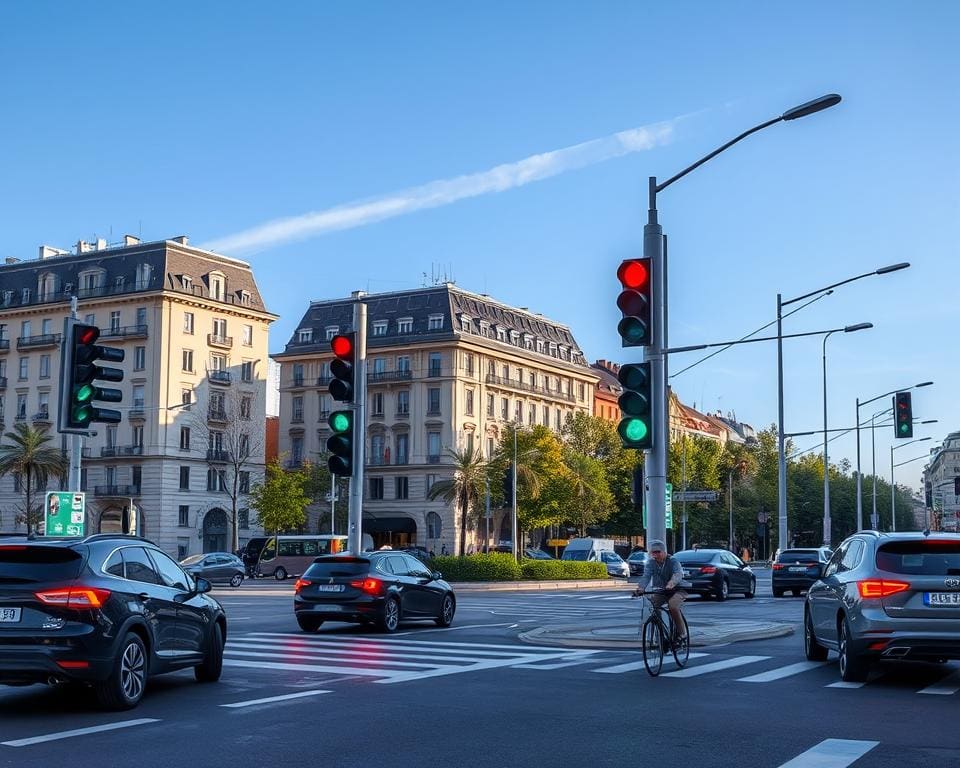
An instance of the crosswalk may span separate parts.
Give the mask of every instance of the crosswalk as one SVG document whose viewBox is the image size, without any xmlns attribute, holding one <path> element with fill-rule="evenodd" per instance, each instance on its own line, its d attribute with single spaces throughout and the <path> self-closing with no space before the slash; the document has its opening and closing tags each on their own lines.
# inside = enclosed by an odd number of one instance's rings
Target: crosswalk
<svg viewBox="0 0 960 768">
<path fill-rule="evenodd" d="M 477 611 L 495 616 L 521 617 L 525 620 L 547 622 L 557 622 L 587 618 L 600 619 L 622 615 L 624 610 L 622 601 L 630 600 L 630 595 L 612 595 L 599 594 L 582 596 L 560 595 L 544 595 L 517 597 L 478 598 L 462 597 L 458 598 L 458 612 Z"/>
</svg>

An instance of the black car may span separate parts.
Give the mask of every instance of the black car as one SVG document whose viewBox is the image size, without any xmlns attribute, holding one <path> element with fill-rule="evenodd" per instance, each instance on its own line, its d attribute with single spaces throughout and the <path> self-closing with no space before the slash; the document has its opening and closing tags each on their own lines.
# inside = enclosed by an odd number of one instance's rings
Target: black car
<svg viewBox="0 0 960 768">
<path fill-rule="evenodd" d="M 195 577 L 201 577 L 213 583 L 227 582 L 233 587 L 238 587 L 242 584 L 246 571 L 244 563 L 238 556 L 225 552 L 216 552 L 189 556 L 180 562 L 181 567 Z"/>
<path fill-rule="evenodd" d="M 456 607 L 455 595 L 450 585 L 442 580 L 440 572 L 432 571 L 411 555 L 398 551 L 375 551 L 358 556 L 344 555 L 330 555 L 316 558 L 295 585 L 294 611 L 300 628 L 308 632 L 316 632 L 324 621 L 374 623 L 384 632 L 391 633 L 396 631 L 401 621 L 411 619 L 431 619 L 439 626 L 446 627 L 452 623 Z"/>
<path fill-rule="evenodd" d="M 212 587 L 208 581 L 187 575 L 171 558 L 148 540 L 131 536 L 99 534 L 81 539 L 50 539 L 8 538 L 0 542 L 0 685 L 27 685 L 35 683 L 79 682 L 91 685 L 102 705 L 117 710 L 133 708 L 141 700 L 148 676 L 193 667 L 198 682 L 213 682 L 220 678 L 227 629 L 226 618 L 220 603 L 205 594 Z"/>
<path fill-rule="evenodd" d="M 778 554 L 775 561 L 772 565 L 772 590 L 774 597 L 782 597 L 786 591 L 790 591 L 796 596 L 809 589 L 821 576 L 833 552 L 826 548 L 798 548 L 784 550 Z"/>
<path fill-rule="evenodd" d="M 718 600 L 723 601 L 732 593 L 741 593 L 748 598 L 752 598 L 756 590 L 756 579 L 751 569 L 736 556 L 726 550 L 701 549 L 697 550 L 686 550 L 676 553 L 674 557 L 679 560 L 684 573 L 684 590 L 705 597 L 714 597 Z"/>
</svg>

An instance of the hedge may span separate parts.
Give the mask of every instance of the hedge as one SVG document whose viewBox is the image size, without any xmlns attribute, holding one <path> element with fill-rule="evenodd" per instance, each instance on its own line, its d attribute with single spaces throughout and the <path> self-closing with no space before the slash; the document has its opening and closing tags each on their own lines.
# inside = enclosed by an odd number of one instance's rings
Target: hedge
<svg viewBox="0 0 960 768">
<path fill-rule="evenodd" d="M 534 580 L 560 580 L 581 579 L 592 580 L 609 578 L 605 564 L 597 562 L 522 559 L 521 564 L 522 578 Z"/>
<path fill-rule="evenodd" d="M 607 579 L 608 575 L 604 563 L 571 561 L 522 559 L 519 565 L 509 553 L 490 553 L 464 556 L 435 556 L 431 561 L 431 567 L 441 572 L 446 581 L 497 581 L 544 580 Z"/>
</svg>

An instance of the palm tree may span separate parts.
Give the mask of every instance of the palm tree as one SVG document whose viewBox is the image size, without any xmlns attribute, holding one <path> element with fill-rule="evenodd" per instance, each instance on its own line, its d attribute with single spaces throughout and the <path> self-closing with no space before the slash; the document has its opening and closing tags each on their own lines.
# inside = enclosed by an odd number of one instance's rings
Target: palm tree
<svg viewBox="0 0 960 768">
<path fill-rule="evenodd" d="M 62 452 L 48 444 L 52 440 L 46 428 L 36 429 L 25 423 L 14 424 L 14 430 L 3 435 L 8 442 L 0 447 L 0 476 L 11 474 L 21 479 L 25 490 L 27 534 L 31 533 L 32 516 L 34 511 L 32 497 L 34 489 L 45 487 L 48 478 L 52 475 L 62 479 L 68 473 L 69 462 Z"/>
<path fill-rule="evenodd" d="M 430 500 L 440 498 L 448 504 L 455 504 L 461 522 L 459 555 L 464 555 L 466 551 L 466 530 L 470 511 L 485 494 L 487 479 L 487 466 L 479 450 L 474 451 L 468 447 L 458 451 L 449 448 L 446 452 L 454 461 L 454 472 L 451 478 L 436 482 L 430 489 L 427 495 Z"/>
</svg>

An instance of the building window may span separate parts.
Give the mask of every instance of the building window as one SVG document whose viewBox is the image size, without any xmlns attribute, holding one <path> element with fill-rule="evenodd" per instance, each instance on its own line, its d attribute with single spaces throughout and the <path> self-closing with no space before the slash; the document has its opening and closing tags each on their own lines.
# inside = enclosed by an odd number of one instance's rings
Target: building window
<svg viewBox="0 0 960 768">
<path fill-rule="evenodd" d="M 303 396 L 297 396 L 292 398 L 292 422 L 297 423 L 302 423 L 304 418 L 303 413 Z"/>
<path fill-rule="evenodd" d="M 215 371 L 227 371 L 227 360 L 226 356 L 218 354 L 211 354 L 210 359 L 210 370 Z"/>
<path fill-rule="evenodd" d="M 435 314 L 428 317 L 428 330 L 434 331 L 437 330 L 441 330 L 443 327 L 443 322 L 444 316 L 441 314 Z"/>
<path fill-rule="evenodd" d="M 383 500 L 384 484 L 382 477 L 371 477 L 369 480 L 369 496 L 371 500 Z"/>
<path fill-rule="evenodd" d="M 225 296 L 225 281 L 222 276 L 211 274 L 210 277 L 210 286 L 211 298 L 218 301 L 223 301 Z"/>
<path fill-rule="evenodd" d="M 142 452 L 143 446 L 144 429 L 142 425 L 133 426 L 132 433 L 132 446 L 139 448 Z"/>
<path fill-rule="evenodd" d="M 214 318 L 212 322 L 212 334 L 214 342 L 225 343 L 227 335 L 227 323 L 226 319 L 220 318 Z"/>
<path fill-rule="evenodd" d="M 250 471 L 240 471 L 238 474 L 238 480 L 239 492 L 243 494 L 250 494 Z"/>
<path fill-rule="evenodd" d="M 410 369 L 410 356 L 398 356 L 396 362 L 396 369 L 398 373 L 409 373 Z"/>
<path fill-rule="evenodd" d="M 312 341 L 313 332 L 313 328 L 302 328 L 297 330 L 297 339 L 298 343 L 308 343 Z"/>
<path fill-rule="evenodd" d="M 330 412 L 330 398 L 328 394 L 322 393 L 318 393 L 319 420 L 326 420 Z"/>
<path fill-rule="evenodd" d="M 249 529 L 249 508 L 242 508 L 238 510 L 238 525 L 240 529 L 247 530 Z M 249 490 L 243 492 L 249 494 Z"/>
<path fill-rule="evenodd" d="M 136 309 L 136 325 L 141 328 L 147 325 L 147 309 L 144 307 L 140 307 Z"/>
<path fill-rule="evenodd" d="M 373 336 L 385 336 L 387 332 L 388 321 L 384 320 L 382 321 L 375 321 L 373 324 Z"/>
<path fill-rule="evenodd" d="M 182 353 L 182 371 L 192 373 L 194 372 L 193 351 L 184 349 Z"/>
<path fill-rule="evenodd" d="M 151 267 L 148 263 L 143 263 L 138 266 L 136 272 L 136 290 L 143 290 L 149 287 L 151 276 Z"/>
<path fill-rule="evenodd" d="M 495 451 L 495 443 L 494 438 L 488 436 L 487 441 L 487 458 L 492 459 L 494 455 Z"/>
<path fill-rule="evenodd" d="M 428 498 L 429 493 L 433 486 L 437 481 L 437 474 L 429 474 L 425 476 L 425 498 Z"/>
<path fill-rule="evenodd" d="M 510 379 L 510 366 L 504 362 L 502 370 L 502 377 L 505 381 Z"/>
<path fill-rule="evenodd" d="M 431 463 L 436 463 L 439 461 L 441 446 L 441 436 L 439 432 L 428 432 L 428 458 Z"/>
<path fill-rule="evenodd" d="M 109 324 L 110 332 L 116 334 L 119 330 L 121 326 L 121 315 L 120 311 L 110 311 L 110 322 Z"/>
<path fill-rule="evenodd" d="M 430 388 L 428 391 L 428 414 L 436 414 L 440 413 L 440 388 Z"/>
<path fill-rule="evenodd" d="M 298 436 L 291 439 L 291 459 L 294 466 L 298 466 L 302 463 L 303 457 L 303 437 Z"/>
<path fill-rule="evenodd" d="M 386 369 L 386 362 L 385 358 L 380 357 L 372 359 L 372 372 L 374 380 L 381 379 L 385 373 Z"/>
<path fill-rule="evenodd" d="M 409 415 L 409 400 L 410 394 L 409 390 L 400 390 L 397 394 L 397 415 Z"/>
<path fill-rule="evenodd" d="M 21 304 L 25 305 L 30 303 L 31 299 L 31 292 L 30 288 L 23 288 L 21 292 Z"/>
<path fill-rule="evenodd" d="M 177 557 L 178 561 L 181 561 L 189 555 L 189 538 L 185 537 L 177 537 Z"/>
<path fill-rule="evenodd" d="M 186 451 L 190 451 L 191 431 L 189 427 L 180 427 L 180 450 Z"/>
<path fill-rule="evenodd" d="M 240 460 L 245 460 L 250 457 L 250 446 L 249 435 L 245 433 L 239 435 L 237 442 L 238 458 Z M 302 446 L 302 438 L 298 438 L 301 444 Z"/>
<path fill-rule="evenodd" d="M 544 405 L 542 408 L 542 424 L 545 426 L 549 426 L 549 419 L 550 411 L 549 406 Z"/>
<path fill-rule="evenodd" d="M 536 405 L 530 403 L 528 413 L 528 425 L 536 425 Z"/>
<path fill-rule="evenodd" d="M 134 352 L 134 370 L 140 371 L 145 369 L 145 346 L 136 346 Z"/>
<path fill-rule="evenodd" d="M 132 405 L 134 409 L 143 409 L 145 405 L 144 389 L 144 385 L 133 385 L 133 400 Z"/>
<path fill-rule="evenodd" d="M 461 317 L 461 327 L 462 331 L 470 333 L 472 330 L 472 324 L 470 319 L 466 317 Z"/>
<path fill-rule="evenodd" d="M 29 375 L 29 357 L 20 357 L 19 360 L 19 380 L 26 380 Z"/>
<path fill-rule="evenodd" d="M 398 334 L 408 334 L 412 333 L 413 329 L 413 319 L 408 317 L 409 318 L 399 318 L 397 322 Z"/>
<path fill-rule="evenodd" d="M 427 538 L 433 540 L 441 538 L 442 528 L 442 518 L 435 512 L 429 512 L 426 517 Z"/>
<path fill-rule="evenodd" d="M 192 335 L 194 334 L 194 314 L 191 312 L 184 312 L 184 318 L 183 329 L 184 333 Z"/>
<path fill-rule="evenodd" d="M 325 328 L 325 337 L 328 342 L 335 336 L 339 333 L 339 326 L 329 326 Z"/>
<path fill-rule="evenodd" d="M 487 399 L 486 414 L 488 418 L 493 418 L 495 414 L 495 396 L 492 394 L 487 394 Z"/>
<path fill-rule="evenodd" d="M 179 469 L 179 490 L 189 490 L 190 474 L 190 466 L 181 466 Z"/>
<path fill-rule="evenodd" d="M 514 419 L 518 424 L 522 424 L 523 420 L 523 405 L 522 401 L 515 401 Z"/>
<path fill-rule="evenodd" d="M 438 352 L 431 352 L 429 355 L 429 361 L 428 376 L 433 377 L 439 377 L 441 374 L 441 354 Z"/>
<path fill-rule="evenodd" d="M 26 419 L 27 403 L 27 395 L 22 393 L 17 395 L 17 412 L 16 417 L 18 420 L 22 420 Z"/>
<path fill-rule="evenodd" d="M 253 334 L 253 329 L 252 325 L 242 325 L 242 344 L 245 346 L 252 346 Z"/>
<path fill-rule="evenodd" d="M 578 382 L 578 401 L 585 401 L 585 382 Z"/>
<path fill-rule="evenodd" d="M 562 416 L 561 411 L 559 408 L 555 410 L 555 430 L 560 431 L 562 427 Z"/>
<path fill-rule="evenodd" d="M 509 398 L 501 398 L 501 419 L 505 421 L 509 419 Z"/>
<path fill-rule="evenodd" d="M 245 306 L 249 306 L 251 302 L 251 293 L 245 290 L 240 290 L 240 301 L 241 305 Z"/>
<path fill-rule="evenodd" d="M 404 500 L 409 498 L 409 487 L 408 478 L 405 476 L 395 478 L 395 498 L 399 500 Z"/>
<path fill-rule="evenodd" d="M 383 392 L 376 392 L 371 395 L 371 416 L 384 416 L 383 406 L 384 404 Z"/>
<path fill-rule="evenodd" d="M 178 512 L 178 527 L 189 527 L 189 505 L 179 505 Z"/>
<path fill-rule="evenodd" d="M 240 403 L 240 417 L 244 419 L 251 419 L 251 398 L 248 396 L 242 396 Z"/>
<path fill-rule="evenodd" d="M 241 380 L 244 382 L 251 382 L 253 377 L 252 378 L 253 361 L 243 361 L 241 364 Z"/>
<path fill-rule="evenodd" d="M 181 403 L 185 405 L 189 405 L 193 402 L 191 389 L 182 389 L 181 394 Z"/>
<path fill-rule="evenodd" d="M 396 436 L 396 455 L 395 464 L 402 465 L 406 465 L 409 461 L 409 435 L 403 433 Z"/>
<path fill-rule="evenodd" d="M 183 289 L 187 292 L 192 293 L 193 291 L 192 277 L 188 275 L 181 275 L 181 281 Z"/>
<path fill-rule="evenodd" d="M 474 416 L 474 392 L 471 388 L 465 391 L 465 411 L 466 415 L 470 416 Z"/>
<path fill-rule="evenodd" d="M 207 492 L 222 492 L 226 490 L 225 474 L 223 470 L 219 470 L 210 466 L 207 472 Z"/>
<path fill-rule="evenodd" d="M 468 375 L 473 375 L 474 371 L 474 357 L 473 353 L 464 353 L 464 369 Z"/>
<path fill-rule="evenodd" d="M 40 367 L 39 376 L 41 379 L 50 377 L 50 355 L 41 355 L 40 360 Z"/>
</svg>

